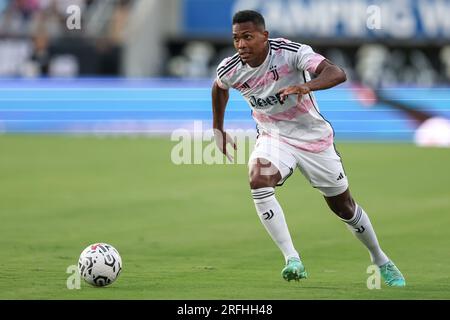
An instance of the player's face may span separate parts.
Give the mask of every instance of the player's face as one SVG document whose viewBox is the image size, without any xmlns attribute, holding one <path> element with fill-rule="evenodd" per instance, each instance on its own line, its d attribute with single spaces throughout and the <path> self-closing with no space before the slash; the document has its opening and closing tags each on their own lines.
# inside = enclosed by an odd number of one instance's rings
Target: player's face
<svg viewBox="0 0 450 320">
<path fill-rule="evenodd" d="M 256 25 L 252 22 L 247 22 L 243 23 L 237 23 L 233 25 L 233 40 L 234 46 L 238 52 L 242 61 L 243 61 L 251 66 L 257 66 L 264 62 L 265 56 L 267 53 L 267 48 L 268 32 L 261 27 Z"/>
</svg>

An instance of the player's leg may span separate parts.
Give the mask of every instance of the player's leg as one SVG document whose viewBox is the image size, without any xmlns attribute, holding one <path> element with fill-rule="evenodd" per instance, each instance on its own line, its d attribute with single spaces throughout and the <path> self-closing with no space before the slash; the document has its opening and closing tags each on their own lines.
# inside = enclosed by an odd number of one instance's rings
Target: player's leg
<svg viewBox="0 0 450 320">
<path fill-rule="evenodd" d="M 278 246 L 285 257 L 286 261 L 290 258 L 298 258 L 299 254 L 294 248 L 282 208 L 276 198 L 275 193 L 275 187 L 282 178 L 280 172 L 274 167 L 272 163 L 265 159 L 257 158 L 252 161 L 250 165 L 249 176 L 251 191 L 255 206 L 259 217 L 262 223 L 274 241 Z M 269 173 L 273 170 L 273 174 Z"/>
<path fill-rule="evenodd" d="M 282 272 L 282 276 L 287 280 L 297 280 L 301 278 L 306 278 L 306 273 L 302 264 L 298 253 L 293 244 L 283 211 L 275 196 L 275 186 L 288 178 L 292 172 L 292 168 L 295 164 L 295 158 L 283 153 L 283 152 L 274 148 L 273 143 L 267 138 L 259 139 L 250 159 L 249 164 L 249 178 L 250 186 L 256 210 L 263 225 L 284 256 L 286 262 L 286 266 Z"/>
<path fill-rule="evenodd" d="M 372 262 L 380 267 L 380 271 L 388 285 L 397 286 L 404 285 L 404 280 L 401 274 L 381 249 L 376 235 L 374 229 L 368 216 L 361 206 L 356 203 L 351 194 L 348 187 L 348 181 L 342 163 L 340 156 L 336 151 L 333 145 L 325 150 L 316 154 L 308 152 L 297 152 L 296 156 L 300 158 L 299 163 L 300 169 L 314 187 L 320 190 L 330 208 L 341 220 L 345 222 L 350 231 L 360 240 L 369 251 Z"/>
<path fill-rule="evenodd" d="M 274 188 L 282 179 L 282 175 L 278 169 L 269 161 L 263 158 L 255 158 L 250 164 L 250 169 L 249 174 L 251 190 L 257 212 L 260 219 L 265 228 L 273 240 L 277 245 L 283 254 L 286 261 L 286 265 L 282 272 L 282 276 L 287 280 L 298 280 L 307 276 L 304 267 L 301 262 L 299 255 L 294 246 L 291 237 L 285 218 L 284 213 L 280 205 L 275 196 Z"/>
<path fill-rule="evenodd" d="M 369 252 L 372 263 L 378 266 L 383 277 L 387 285 L 394 286 L 404 286 L 405 282 L 404 277 L 398 269 L 382 250 L 380 246 L 375 232 L 368 215 L 366 213 L 362 207 L 355 202 L 348 188 L 347 190 L 340 194 L 335 196 L 324 196 L 327 203 L 331 210 L 344 222 L 345 222 L 349 230 L 365 245 Z"/>
<path fill-rule="evenodd" d="M 349 189 L 340 194 L 335 196 L 324 196 L 324 197 L 329 207 L 342 221 L 346 223 L 350 231 L 366 246 L 369 251 L 372 263 L 373 263 L 379 266 L 383 265 L 389 261 L 388 257 L 386 255 L 381 249 L 372 225 L 368 216 L 364 210 L 354 200 Z"/>
</svg>

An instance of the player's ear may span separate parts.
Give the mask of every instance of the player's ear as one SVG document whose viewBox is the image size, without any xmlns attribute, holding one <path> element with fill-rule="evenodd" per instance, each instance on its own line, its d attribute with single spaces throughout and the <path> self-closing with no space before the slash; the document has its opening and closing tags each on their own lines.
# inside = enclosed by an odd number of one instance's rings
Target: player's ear
<svg viewBox="0 0 450 320">
<path fill-rule="evenodd" d="M 264 40 L 267 41 L 268 41 L 269 37 L 269 33 L 266 29 L 265 31 L 263 31 Z"/>
</svg>

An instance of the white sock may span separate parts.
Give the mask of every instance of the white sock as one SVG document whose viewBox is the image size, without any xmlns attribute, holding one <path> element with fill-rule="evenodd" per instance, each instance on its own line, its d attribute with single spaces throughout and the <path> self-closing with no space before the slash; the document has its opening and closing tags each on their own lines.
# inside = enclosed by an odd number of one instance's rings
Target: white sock
<svg viewBox="0 0 450 320">
<path fill-rule="evenodd" d="M 262 223 L 272 238 L 284 255 L 286 262 L 288 258 L 294 257 L 299 258 L 299 254 L 294 248 L 288 228 L 285 219 L 283 211 L 274 194 L 274 188 L 270 187 L 262 188 L 251 190 L 257 212 Z"/>
<path fill-rule="evenodd" d="M 384 264 L 389 261 L 389 259 L 380 247 L 375 233 L 369 218 L 365 211 L 356 203 L 356 209 L 353 218 L 349 220 L 341 219 L 343 221 L 347 224 L 347 226 L 358 239 L 366 246 L 369 251 L 372 263 L 380 266 Z"/>
</svg>

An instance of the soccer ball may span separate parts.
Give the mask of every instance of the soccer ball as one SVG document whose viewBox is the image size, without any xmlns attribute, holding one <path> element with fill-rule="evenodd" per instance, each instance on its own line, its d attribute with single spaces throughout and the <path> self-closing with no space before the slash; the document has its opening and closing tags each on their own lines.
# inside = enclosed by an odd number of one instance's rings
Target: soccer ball
<svg viewBox="0 0 450 320">
<path fill-rule="evenodd" d="M 109 285 L 115 281 L 119 275 L 122 269 L 122 261 L 118 251 L 111 245 L 104 243 L 96 243 L 98 244 L 93 244 L 84 249 L 79 258 L 78 269 L 81 276 L 85 281 L 94 286 L 100 287 Z"/>
</svg>

